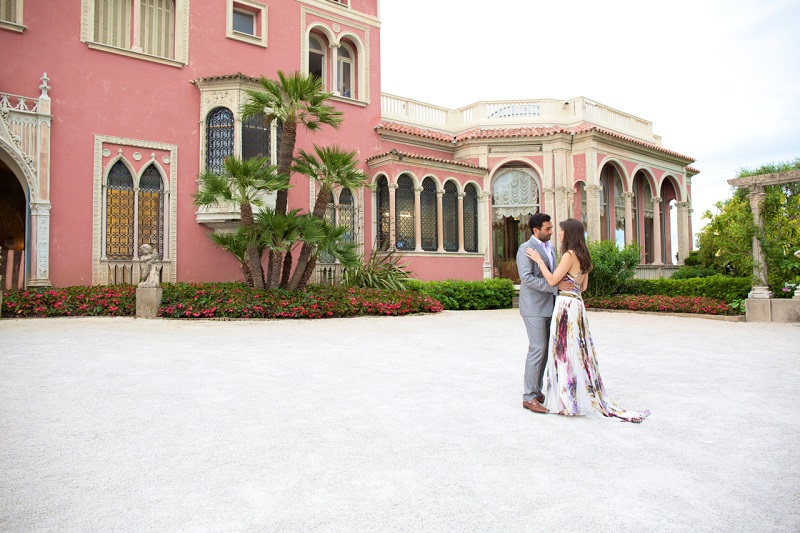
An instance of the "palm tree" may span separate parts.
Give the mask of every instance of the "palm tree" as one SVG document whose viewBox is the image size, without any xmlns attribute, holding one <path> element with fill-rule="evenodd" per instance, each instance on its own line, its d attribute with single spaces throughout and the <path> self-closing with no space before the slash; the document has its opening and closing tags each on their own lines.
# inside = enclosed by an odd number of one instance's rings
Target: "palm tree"
<svg viewBox="0 0 800 533">
<path fill-rule="evenodd" d="M 199 175 L 199 190 L 194 196 L 194 203 L 199 206 L 217 205 L 223 202 L 235 203 L 239 205 L 242 226 L 248 229 L 254 228 L 253 206 L 263 207 L 264 192 L 286 190 L 289 186 L 287 180 L 277 172 L 277 168 L 268 164 L 267 158 L 256 157 L 245 160 L 231 157 L 225 159 L 225 174 L 217 174 L 206 171 Z M 264 279 L 260 253 L 257 242 L 251 238 L 247 246 L 247 255 L 248 265 L 252 275 L 253 285 L 256 289 L 264 289 Z M 248 235 L 253 236 L 252 230 Z"/>
<path fill-rule="evenodd" d="M 331 256 L 347 269 L 356 267 L 360 263 L 360 259 L 356 253 L 356 244 L 350 241 L 344 240 L 344 235 L 351 230 L 344 226 L 333 226 L 323 219 L 319 221 L 322 223 L 322 233 L 319 239 L 313 243 L 313 250 L 309 264 L 315 264 L 320 253 L 325 253 Z M 310 268 L 306 268 L 302 278 L 300 280 L 298 287 L 301 291 L 306 286 L 313 272 L 313 266 Z M 304 246 L 311 241 L 304 240 Z"/>
<path fill-rule="evenodd" d="M 213 233 L 209 234 L 209 238 L 219 247 L 224 249 L 233 255 L 239 262 L 241 266 L 244 280 L 248 287 L 254 287 L 252 273 L 248 265 L 247 250 L 249 239 L 244 227 L 239 227 L 234 233 Z M 263 254 L 263 246 L 259 246 L 259 255 Z"/>
<path fill-rule="evenodd" d="M 283 126 L 278 161 L 278 172 L 288 180 L 296 142 L 298 124 L 310 131 L 315 131 L 327 124 L 337 129 L 342 122 L 342 113 L 324 102 L 330 98 L 331 93 L 324 92 L 321 79 L 314 75 L 297 72 L 286 74 L 278 70 L 278 81 L 262 77 L 259 82 L 263 90 L 247 90 L 248 100 L 242 108 L 243 118 L 264 116 L 267 121 L 278 120 Z M 268 286 L 275 287 L 278 283 L 281 258 L 270 248 L 269 257 L 269 275 Z M 276 213 L 286 214 L 288 205 L 288 192 L 278 190 L 275 208 Z"/>
<path fill-rule="evenodd" d="M 336 187 L 355 189 L 363 187 L 367 182 L 368 178 L 357 166 L 358 162 L 355 151 L 346 151 L 337 146 L 329 147 L 322 147 L 314 146 L 315 155 L 299 149 L 299 155 L 294 160 L 293 172 L 303 174 L 316 181 L 319 189 L 313 210 L 312 215 L 320 219 L 324 218 L 332 190 Z M 302 249 L 293 275 L 289 285 L 290 289 L 302 288 L 305 284 L 301 280 L 308 280 L 314 268 L 317 255 L 312 255 L 312 245 L 306 242 Z"/>
<path fill-rule="evenodd" d="M 283 254 L 285 258 L 283 266 L 284 270 L 283 280 L 288 280 L 291 269 L 291 251 L 298 243 L 307 241 L 316 242 L 322 239 L 323 234 L 322 221 L 308 214 L 300 214 L 300 209 L 294 209 L 285 214 L 281 214 L 270 210 L 265 210 L 258 213 L 255 218 L 255 226 L 253 231 L 260 245 L 274 251 L 279 254 Z M 288 281 L 280 283 L 280 288 L 286 289 Z"/>
</svg>

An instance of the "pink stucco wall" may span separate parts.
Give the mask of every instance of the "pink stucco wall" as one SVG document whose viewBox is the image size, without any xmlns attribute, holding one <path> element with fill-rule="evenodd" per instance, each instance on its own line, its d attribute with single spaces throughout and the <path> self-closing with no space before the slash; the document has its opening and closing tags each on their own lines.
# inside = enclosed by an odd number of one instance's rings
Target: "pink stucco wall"
<svg viewBox="0 0 800 533">
<path fill-rule="evenodd" d="M 39 79 L 45 71 L 50 79 L 52 104 L 50 278 L 55 286 L 91 283 L 94 141 L 95 134 L 178 145 L 177 228 L 177 280 L 200 281 L 241 278 L 241 272 L 235 260 L 215 248 L 206 236 L 208 228 L 196 223 L 192 195 L 197 189 L 195 180 L 200 169 L 200 93 L 191 80 L 240 72 L 246 75 L 276 77 L 277 70 L 292 71 L 300 69 L 301 5 L 298 1 L 269 7 L 267 49 L 225 37 L 226 2 L 192 2 L 190 7 L 189 62 L 180 68 L 93 49 L 80 41 L 80 2 L 26 2 L 24 14 L 25 33 L 0 30 L 0 50 L 14 51 L 14 61 L 0 61 L 0 91 L 32 97 L 39 95 Z M 338 144 L 357 151 L 362 161 L 374 153 L 379 140 L 372 128 L 380 121 L 380 36 L 378 28 L 369 25 L 369 105 L 334 102 L 345 114 L 345 122 L 339 131 L 327 127 L 314 134 L 300 132 L 297 147 L 309 150 L 313 144 Z M 308 180 L 295 177 L 290 199 L 291 207 L 309 208 Z M 377 12 L 377 0 L 352 0 L 352 8 L 374 16 Z M 343 30 L 350 30 L 367 40 L 364 30 L 341 23 L 341 12 L 336 18 Z M 367 225 L 371 225 L 371 210 L 366 209 Z M 103 158 L 104 168 L 111 158 Z"/>
</svg>

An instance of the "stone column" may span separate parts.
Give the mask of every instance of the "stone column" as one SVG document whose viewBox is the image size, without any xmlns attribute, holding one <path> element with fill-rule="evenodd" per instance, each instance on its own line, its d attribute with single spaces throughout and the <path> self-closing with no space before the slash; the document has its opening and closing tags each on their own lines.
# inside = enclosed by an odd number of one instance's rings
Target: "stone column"
<svg viewBox="0 0 800 533">
<path fill-rule="evenodd" d="M 141 27 L 141 1 L 133 1 L 133 19 L 132 17 L 133 34 L 132 51 L 137 52 L 143 52 L 143 49 L 141 45 L 141 39 L 140 35 Z"/>
<path fill-rule="evenodd" d="M 600 241 L 601 232 L 600 223 L 600 185 L 588 185 L 585 187 L 586 193 L 586 206 L 587 230 L 590 243 Z"/>
<path fill-rule="evenodd" d="M 33 243 L 33 248 L 30 252 L 31 264 L 30 276 L 28 286 L 35 287 L 48 287 L 52 285 L 49 276 L 49 246 L 50 224 L 49 220 L 51 205 L 49 202 L 38 202 L 30 204 L 31 218 L 31 237 L 30 242 Z"/>
<path fill-rule="evenodd" d="M 653 207 L 653 248 L 654 252 L 653 257 L 653 265 L 663 265 L 662 253 L 661 216 L 660 207 L 662 199 L 659 197 L 652 197 L 651 200 Z"/>
<path fill-rule="evenodd" d="M 757 232 L 753 237 L 752 241 L 753 257 L 753 275 L 758 281 L 753 287 L 747 298 L 771 298 L 772 294 L 768 289 L 767 278 L 767 267 L 764 255 L 760 246 L 759 235 L 763 228 L 760 218 L 760 204 L 765 195 L 762 186 L 753 186 L 748 197 L 750 203 L 753 219 L 757 228 Z"/>
<path fill-rule="evenodd" d="M 444 189 L 437 189 L 437 252 L 444 252 L 443 241 L 444 241 L 443 230 L 443 201 Z"/>
<path fill-rule="evenodd" d="M 340 95 L 338 88 L 338 44 L 333 43 L 328 46 L 330 51 L 329 58 L 330 63 L 329 67 L 331 72 L 330 79 L 331 86 L 329 91 L 336 95 Z"/>
<path fill-rule="evenodd" d="M 566 196 L 564 187 L 556 187 L 554 190 L 554 207 L 553 211 L 549 213 L 552 218 L 552 223 L 554 227 L 553 233 L 551 237 L 555 250 L 559 250 L 560 243 L 558 237 L 558 223 L 569 217 L 565 216 L 567 212 L 566 207 Z"/>
<path fill-rule="evenodd" d="M 465 252 L 464 241 L 464 199 L 467 194 L 462 192 L 458 194 L 458 251 L 461 253 Z"/>
<path fill-rule="evenodd" d="M 689 239 L 690 241 L 688 220 L 689 216 L 689 202 L 677 202 L 677 214 L 678 244 L 679 248 L 678 253 L 678 265 L 684 265 L 684 261 L 688 254 L 690 246 Z"/>
<path fill-rule="evenodd" d="M 388 183 L 389 195 L 389 249 L 396 249 L 396 191 L 398 187 L 397 183 Z"/>
<path fill-rule="evenodd" d="M 415 196 L 414 215 L 415 247 L 415 251 L 422 251 L 421 242 L 421 197 L 422 187 L 414 187 Z"/>
<path fill-rule="evenodd" d="M 634 196 L 634 192 L 628 191 L 623 193 L 623 195 L 625 206 L 625 244 L 628 245 L 633 242 L 633 217 L 632 204 Z"/>
<path fill-rule="evenodd" d="M 478 227 L 479 231 L 478 240 L 478 248 L 479 252 L 482 250 L 484 254 L 483 275 L 484 279 L 493 277 L 491 250 L 492 248 L 490 240 L 492 219 L 491 212 L 490 195 L 487 191 L 478 195 Z"/>
</svg>

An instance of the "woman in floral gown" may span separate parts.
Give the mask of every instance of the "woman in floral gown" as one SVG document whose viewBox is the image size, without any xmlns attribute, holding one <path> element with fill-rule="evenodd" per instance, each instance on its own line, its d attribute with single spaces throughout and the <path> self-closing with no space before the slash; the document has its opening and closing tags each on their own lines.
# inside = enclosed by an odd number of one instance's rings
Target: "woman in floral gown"
<svg viewBox="0 0 800 533">
<path fill-rule="evenodd" d="M 592 267 L 591 260 L 585 240 L 583 223 L 575 219 L 568 219 L 559 223 L 562 258 L 554 272 L 550 272 L 546 262 L 530 247 L 526 253 L 538 265 L 549 284 L 554 287 L 565 276 L 575 282 L 575 289 L 571 291 L 560 291 L 556 299 L 550 330 L 549 355 L 545 371 L 543 387 L 545 398 L 544 406 L 551 412 L 569 416 L 580 415 L 599 416 L 617 418 L 623 421 L 638 423 L 649 415 L 649 411 L 636 411 L 624 410 L 615 405 L 608 397 L 600 375 L 595 351 L 581 294 L 588 284 L 588 274 Z"/>
</svg>

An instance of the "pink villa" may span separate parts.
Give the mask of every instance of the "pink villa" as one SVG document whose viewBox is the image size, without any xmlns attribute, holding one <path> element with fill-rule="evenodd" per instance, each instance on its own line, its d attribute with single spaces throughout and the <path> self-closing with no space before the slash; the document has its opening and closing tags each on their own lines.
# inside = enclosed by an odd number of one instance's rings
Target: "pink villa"
<svg viewBox="0 0 800 533">
<path fill-rule="evenodd" d="M 6 59 L 0 65 L 0 242 L 5 260 L 2 285 L 35 287 L 138 282 L 138 245 L 151 243 L 163 257 L 162 281 L 228 281 L 242 278 L 237 260 L 214 246 L 206 234 L 235 228 L 240 214 L 233 205 L 198 209 L 192 201 L 200 171 L 219 169 L 225 156 L 267 153 L 275 160 L 281 124 L 242 120 L 240 109 L 249 88 L 257 88 L 257 77 L 298 70 L 319 75 L 346 119 L 341 129 L 324 128 L 315 134 L 299 131 L 297 148 L 337 144 L 357 152 L 373 188 L 335 191 L 328 218 L 351 228 L 348 234 L 366 255 L 396 248 L 419 279 L 515 277 L 515 248 L 525 239 L 528 216 L 542 210 L 558 221 L 572 216 L 585 221 L 589 239 L 643 244 L 639 277 L 658 277 L 678 267 L 691 249 L 691 183 L 693 158 L 665 148 L 648 121 L 582 97 L 563 100 L 486 101 L 453 110 L 381 92 L 379 0 L 70 0 L 59 2 L 0 0 L 0 49 Z M 310 211 L 316 192 L 307 178 L 293 175 L 288 206 Z M 337 275 L 337 264 L 319 263 L 318 280 Z"/>
</svg>

